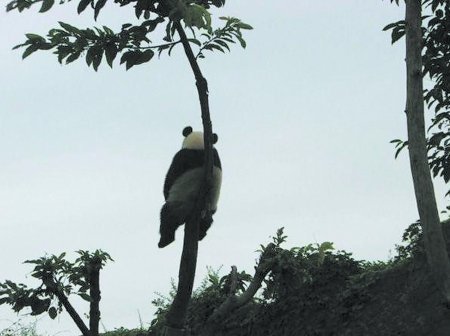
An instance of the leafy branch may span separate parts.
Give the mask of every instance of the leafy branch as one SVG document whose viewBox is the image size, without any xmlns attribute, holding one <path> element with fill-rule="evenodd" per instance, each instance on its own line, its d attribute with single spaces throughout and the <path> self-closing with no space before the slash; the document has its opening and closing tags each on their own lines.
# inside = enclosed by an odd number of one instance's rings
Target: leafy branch
<svg viewBox="0 0 450 336">
<path fill-rule="evenodd" d="M 422 30 L 423 40 L 422 55 L 423 67 L 422 72 L 423 76 L 428 76 L 433 84 L 431 88 L 424 90 L 424 99 L 429 109 L 433 109 L 435 114 L 431 121 L 431 125 L 428 129 L 427 142 L 428 160 L 433 177 L 440 176 L 446 184 L 450 182 L 450 74 L 448 70 L 450 61 L 450 45 L 448 42 L 450 38 L 450 5 L 447 1 L 439 0 L 423 0 L 422 5 L 428 9 L 430 15 L 422 16 Z M 393 44 L 405 35 L 406 24 L 405 20 L 401 20 L 388 25 L 382 30 L 387 31 L 391 30 L 391 40 Z M 408 141 L 404 141 L 397 139 L 390 142 L 395 144 L 396 150 L 395 157 L 397 157 L 402 150 L 408 146 Z M 445 194 L 450 195 L 450 191 Z"/>
<path fill-rule="evenodd" d="M 241 29 L 254 29 L 249 25 L 242 22 L 239 19 L 231 17 L 220 17 L 221 20 L 225 20 L 226 22 L 225 27 L 217 29 L 212 32 L 206 32 L 201 35 L 207 38 L 202 44 L 198 43 L 199 49 L 197 53 L 196 58 L 204 58 L 203 51 L 206 50 L 212 51 L 217 50 L 225 53 L 225 49 L 230 51 L 228 44 L 231 43 L 235 43 L 234 38 L 238 40 L 243 48 L 246 48 L 246 43 L 242 36 Z"/>
<path fill-rule="evenodd" d="M 23 284 L 17 284 L 9 280 L 0 284 L 0 304 L 9 304 L 15 312 L 19 312 L 25 308 L 31 308 L 31 315 L 39 315 L 47 312 L 51 319 L 55 319 L 65 308 L 84 336 L 97 336 L 100 316 L 99 305 L 100 298 L 99 279 L 99 272 L 108 261 L 112 261 L 111 257 L 105 252 L 97 250 L 93 253 L 81 250 L 76 253 L 80 256 L 72 263 L 65 259 L 65 252 L 58 256 L 53 255 L 23 262 L 35 266 L 30 276 L 41 280 L 41 284 L 35 288 L 29 288 Z M 90 303 L 90 327 L 88 328 L 67 298 L 72 294 L 77 295 Z"/>
<path fill-rule="evenodd" d="M 192 34 L 187 40 L 198 48 L 197 58 L 204 58 L 203 52 L 217 50 L 224 52 L 224 49 L 230 50 L 229 44 L 239 41 L 240 45 L 245 48 L 246 44 L 240 29 L 252 29 L 252 27 L 236 18 L 228 17 L 221 17 L 225 22 L 225 27 L 213 30 L 211 24 L 211 16 L 207 9 L 211 6 L 222 7 L 225 1 L 221 0 L 207 1 L 192 0 L 178 1 L 171 0 L 165 1 L 145 0 L 113 0 L 122 6 L 134 3 L 136 17 L 145 19 L 140 25 L 123 24 L 119 32 L 115 32 L 110 28 L 106 26 L 81 29 L 64 22 L 59 22 L 59 27 L 50 30 L 45 37 L 32 33 L 26 34 L 27 40 L 12 49 L 25 48 L 21 58 L 25 58 L 39 50 L 52 50 L 60 63 L 70 64 L 84 55 L 87 64 L 96 71 L 104 58 L 111 68 L 117 55 L 121 53 L 120 64 L 125 64 L 127 70 L 136 65 L 147 63 L 153 58 L 157 51 L 159 56 L 165 50 L 170 55 L 174 47 L 180 44 L 181 40 L 173 40 L 176 32 L 175 22 L 182 20 Z M 20 11 L 29 8 L 33 5 L 42 2 L 41 12 L 47 12 L 54 4 L 54 0 L 13 0 L 7 6 L 7 11 L 15 9 Z M 77 10 L 79 14 L 91 6 L 94 10 L 95 20 L 104 6 L 107 0 L 80 0 Z M 161 24 L 165 24 L 165 30 L 164 43 L 153 44 L 149 36 Z M 206 40 L 201 41 L 196 38 L 195 27 Z M 151 15 L 155 18 L 150 19 Z"/>
</svg>

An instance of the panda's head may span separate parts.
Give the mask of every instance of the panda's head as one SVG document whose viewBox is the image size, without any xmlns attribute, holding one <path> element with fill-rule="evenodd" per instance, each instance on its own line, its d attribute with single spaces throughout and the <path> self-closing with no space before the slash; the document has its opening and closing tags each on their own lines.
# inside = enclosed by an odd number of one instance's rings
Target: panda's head
<svg viewBox="0 0 450 336">
<path fill-rule="evenodd" d="M 192 127 L 188 126 L 184 128 L 182 133 L 185 138 L 184 138 L 182 146 L 183 149 L 202 150 L 204 149 L 204 143 L 203 132 L 193 132 L 193 131 Z M 213 133 L 213 138 L 212 140 L 213 144 L 217 143 L 218 139 L 218 138 L 217 134 Z"/>
</svg>

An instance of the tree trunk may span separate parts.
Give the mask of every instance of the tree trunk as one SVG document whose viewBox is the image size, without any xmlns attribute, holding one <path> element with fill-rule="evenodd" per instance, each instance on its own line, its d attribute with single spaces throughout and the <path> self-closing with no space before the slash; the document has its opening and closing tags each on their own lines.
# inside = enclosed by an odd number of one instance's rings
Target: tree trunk
<svg viewBox="0 0 450 336">
<path fill-rule="evenodd" d="M 423 232 L 427 260 L 433 277 L 447 304 L 450 304 L 450 265 L 438 213 L 430 170 L 428 162 L 425 132 L 422 65 L 422 49 L 423 41 L 421 27 L 422 23 L 421 14 L 421 0 L 406 0 L 406 55 L 407 77 L 407 97 L 406 108 L 410 164 L 418 210 Z"/>
<path fill-rule="evenodd" d="M 90 261 L 89 270 L 89 277 L 90 293 L 91 301 L 90 303 L 89 324 L 91 336 L 99 336 L 99 328 L 100 314 L 99 303 L 101 299 L 100 284 L 99 285 L 100 277 L 100 273 L 101 263 L 98 259 L 94 262 Z"/>
<path fill-rule="evenodd" d="M 204 178 L 195 207 L 191 216 L 185 225 L 185 233 L 184 237 L 183 250 L 180 263 L 177 293 L 166 317 L 166 325 L 163 332 L 163 336 L 181 336 L 185 334 L 184 328 L 188 306 L 191 297 L 195 275 L 198 249 L 199 224 L 202 211 L 206 210 L 206 215 L 211 216 L 209 206 L 206 202 L 206 196 L 210 189 L 212 178 L 213 165 L 212 152 L 212 125 L 210 117 L 208 95 L 208 87 L 206 79 L 203 76 L 194 55 L 184 30 L 179 22 L 174 22 L 175 26 L 179 35 L 196 80 L 196 84 L 201 108 L 201 115 L 203 124 L 203 128 L 205 149 Z"/>
</svg>

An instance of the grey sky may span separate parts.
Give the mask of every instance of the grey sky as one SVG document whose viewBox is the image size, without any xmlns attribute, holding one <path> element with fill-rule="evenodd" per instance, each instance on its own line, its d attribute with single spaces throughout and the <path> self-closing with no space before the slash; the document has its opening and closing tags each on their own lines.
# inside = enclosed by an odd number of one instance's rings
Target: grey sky
<svg viewBox="0 0 450 336">
<path fill-rule="evenodd" d="M 390 140 L 405 137 L 404 98 L 404 43 L 391 47 L 389 34 L 381 31 L 386 24 L 402 18 L 403 10 L 384 1 L 306 1 L 229 0 L 227 6 L 217 15 L 237 16 L 256 28 L 245 36 L 249 45 L 245 51 L 235 46 L 230 54 L 208 54 L 201 66 L 209 82 L 214 131 L 220 136 L 217 146 L 222 158 L 224 172 L 221 198 L 213 226 L 200 246 L 197 283 L 203 278 L 208 265 L 227 272 L 232 264 L 252 273 L 257 248 L 283 225 L 288 236 L 287 246 L 300 246 L 313 242 L 334 241 L 336 248 L 353 252 L 356 258 L 371 260 L 387 259 L 405 228 L 417 218 L 406 152 L 396 161 Z M 21 51 L 12 51 L 11 47 L 23 41 L 25 32 L 44 33 L 61 21 L 84 27 L 92 25 L 92 12 L 75 15 L 77 0 L 41 15 L 36 8 L 21 14 L 0 12 L 0 218 L 2 245 L 0 281 L 7 279 L 33 284 L 28 267 L 20 262 L 49 253 L 101 248 L 109 252 L 115 260 L 102 273 L 102 322 L 109 331 L 119 326 L 134 327 L 139 325 L 138 310 L 146 323 L 152 320 L 154 292 L 168 293 L 171 278 L 176 278 L 182 243 L 182 230 L 178 230 L 176 242 L 163 250 L 157 248 L 160 207 L 163 201 L 162 183 L 173 155 L 181 147 L 183 126 L 201 127 L 197 98 L 192 74 L 181 50 L 128 72 L 116 62 L 113 70 L 102 64 L 97 74 L 82 59 L 69 66 L 60 66 L 51 53 L 39 53 L 21 62 Z M 97 24 L 118 28 L 123 23 L 133 21 L 132 10 L 109 6 L 99 17 Z M 67 335 L 80 334 L 67 316 L 63 315 L 58 322 L 41 319 L 39 328 L 53 334 L 61 330 Z M 0 330 L 17 318 L 9 309 L 0 306 Z M 442 209 L 444 188 L 437 184 L 437 197 Z"/>
</svg>

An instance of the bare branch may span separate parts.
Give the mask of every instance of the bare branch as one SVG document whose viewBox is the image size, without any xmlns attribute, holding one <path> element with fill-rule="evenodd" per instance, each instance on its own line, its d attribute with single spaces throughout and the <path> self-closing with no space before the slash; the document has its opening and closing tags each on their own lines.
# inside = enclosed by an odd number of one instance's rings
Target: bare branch
<svg viewBox="0 0 450 336">
<path fill-rule="evenodd" d="M 275 245 L 271 243 L 261 256 L 257 268 L 256 266 L 255 274 L 250 284 L 245 292 L 239 296 L 232 294 L 235 290 L 233 291 L 230 290 L 230 294 L 226 300 L 217 308 L 214 311 L 207 321 L 201 335 L 204 336 L 213 335 L 218 321 L 222 320 L 234 310 L 249 302 L 254 296 L 262 284 L 262 282 L 266 276 L 271 271 L 274 261 L 275 249 Z M 235 288 L 237 283 L 237 271 L 235 266 L 232 266 L 232 270 L 230 274 L 231 282 L 232 280 L 231 286 L 233 289 L 233 281 Z"/>
</svg>

